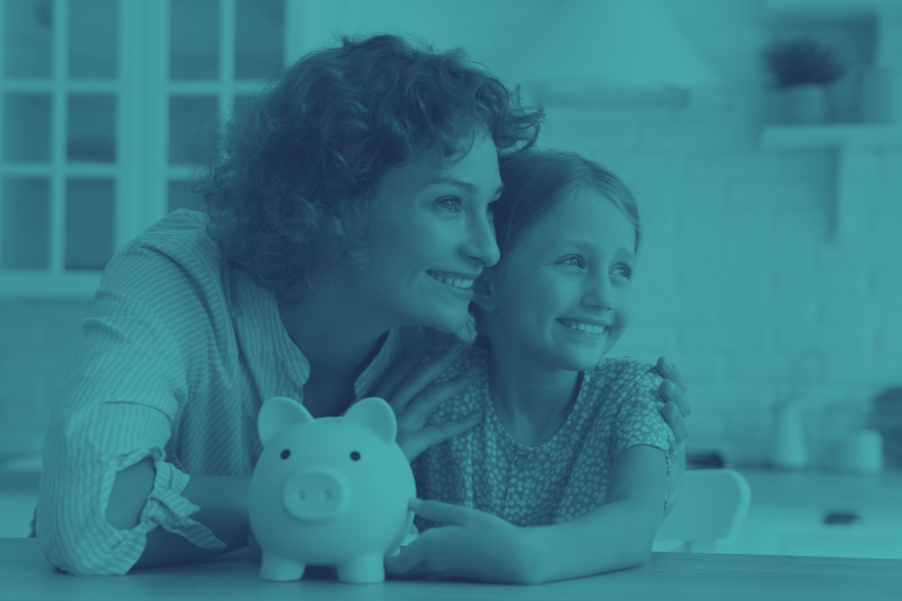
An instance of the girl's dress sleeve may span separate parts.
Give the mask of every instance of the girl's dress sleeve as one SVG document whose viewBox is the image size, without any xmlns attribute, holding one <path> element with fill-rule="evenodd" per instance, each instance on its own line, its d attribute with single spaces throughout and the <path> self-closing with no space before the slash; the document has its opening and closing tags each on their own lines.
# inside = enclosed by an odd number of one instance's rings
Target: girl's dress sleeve
<svg viewBox="0 0 902 601">
<path fill-rule="evenodd" d="M 72 574 L 125 574 L 143 554 L 147 533 L 158 527 L 174 532 L 203 548 L 224 548 L 209 529 L 189 517 L 200 509 L 181 495 L 190 478 L 167 455 L 167 445 L 176 430 L 181 408 L 189 396 L 189 372 L 181 346 L 171 330 L 178 319 L 180 298 L 189 304 L 197 295 L 184 268 L 151 250 L 133 247 L 117 255 L 105 272 L 101 288 L 96 294 L 93 316 L 83 321 L 84 338 L 75 354 L 52 412 L 46 441 L 36 529 L 46 558 L 52 565 Z M 116 473 L 150 456 L 156 469 L 152 490 L 140 513 L 138 525 L 123 531 L 108 524 L 105 515 Z M 184 329 L 192 327 L 189 319 L 182 315 Z M 159 312 L 169 310 L 164 322 Z"/>
<path fill-rule="evenodd" d="M 661 413 L 664 403 L 657 392 L 662 379 L 654 369 L 653 365 L 638 361 L 629 360 L 619 378 L 624 379 L 623 393 L 620 397 L 620 406 L 617 412 L 613 434 L 614 442 L 614 458 L 627 448 L 637 445 L 648 445 L 664 450 L 668 478 L 673 468 L 671 448 L 675 448 L 675 439 L 671 429 L 664 419 Z"/>
</svg>

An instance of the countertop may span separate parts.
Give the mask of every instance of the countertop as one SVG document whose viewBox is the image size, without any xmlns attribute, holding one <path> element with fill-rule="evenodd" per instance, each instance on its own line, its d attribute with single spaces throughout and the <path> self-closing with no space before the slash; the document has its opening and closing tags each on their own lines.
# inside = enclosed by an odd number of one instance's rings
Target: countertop
<svg viewBox="0 0 902 601">
<path fill-rule="evenodd" d="M 829 471 L 810 470 L 798 471 L 785 471 L 762 468 L 736 468 L 749 481 L 752 497 L 752 506 L 774 505 L 814 508 L 827 511 L 838 510 L 851 510 L 862 511 L 869 510 L 902 512 L 902 470 L 893 470 L 871 475 L 858 475 Z"/>
<path fill-rule="evenodd" d="M 203 598 L 230 599 L 290 599 L 417 600 L 535 600 L 608 600 L 657 601 L 662 599 L 721 600 L 789 600 L 846 601 L 897 600 L 902 586 L 902 560 L 884 560 L 675 553 L 655 553 L 646 566 L 591 577 L 533 586 L 497 585 L 463 582 L 389 580 L 381 584 L 357 585 L 341 583 L 322 571 L 293 583 L 271 583 L 258 580 L 259 563 L 247 551 L 238 551 L 198 564 L 137 570 L 124 577 L 74 577 L 53 570 L 45 560 L 36 539 L 0 539 L 0 599 L 27 601 L 40 599 L 149 601 L 164 598 L 168 601 Z"/>
</svg>

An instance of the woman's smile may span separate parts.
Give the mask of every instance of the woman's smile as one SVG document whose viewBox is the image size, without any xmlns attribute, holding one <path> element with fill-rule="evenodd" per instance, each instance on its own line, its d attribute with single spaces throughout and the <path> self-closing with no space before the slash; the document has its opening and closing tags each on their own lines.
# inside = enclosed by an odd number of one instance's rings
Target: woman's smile
<svg viewBox="0 0 902 601">
<path fill-rule="evenodd" d="M 478 274 L 468 277 L 460 274 L 438 271 L 427 271 L 427 274 L 434 279 L 455 289 L 468 290 L 471 288 L 476 278 L 480 275 Z"/>
</svg>

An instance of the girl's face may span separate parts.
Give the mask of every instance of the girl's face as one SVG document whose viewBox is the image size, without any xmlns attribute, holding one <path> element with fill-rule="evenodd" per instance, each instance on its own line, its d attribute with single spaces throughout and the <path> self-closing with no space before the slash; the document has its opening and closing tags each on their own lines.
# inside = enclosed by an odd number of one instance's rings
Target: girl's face
<svg viewBox="0 0 902 601">
<path fill-rule="evenodd" d="M 535 364 L 575 371 L 592 369 L 621 336 L 628 322 L 628 294 L 635 265 L 635 227 L 618 206 L 598 192 L 586 188 L 559 204 L 526 230 L 506 253 L 501 263 L 484 274 L 475 300 L 481 308 L 481 321 L 494 350 L 524 354 Z"/>
<path fill-rule="evenodd" d="M 430 326 L 445 332 L 459 331 L 466 323 L 473 281 L 480 276 L 484 267 L 497 263 L 499 255 L 489 204 L 499 199 L 501 185 L 496 148 L 491 136 L 479 134 L 471 150 L 457 162 L 444 161 L 433 151 L 422 153 L 407 165 L 388 171 L 377 184 L 367 240 L 371 258 L 362 270 L 345 270 L 342 281 L 345 292 L 356 296 L 372 315 L 389 326 L 404 325 Z"/>
</svg>

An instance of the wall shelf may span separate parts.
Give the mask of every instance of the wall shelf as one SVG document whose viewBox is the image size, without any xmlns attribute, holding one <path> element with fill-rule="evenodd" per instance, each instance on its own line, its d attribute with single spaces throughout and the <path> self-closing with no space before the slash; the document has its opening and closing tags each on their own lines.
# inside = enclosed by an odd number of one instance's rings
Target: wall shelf
<svg viewBox="0 0 902 601">
<path fill-rule="evenodd" d="M 902 147 L 902 126 L 893 126 L 885 124 L 829 124 L 827 125 L 790 125 L 768 126 L 762 131 L 761 142 L 763 148 L 790 148 L 835 147 L 843 148 L 862 147 L 871 148 Z"/>
<path fill-rule="evenodd" d="M 766 149 L 791 148 L 819 148 L 833 151 L 835 158 L 835 164 L 833 188 L 832 225 L 830 240 L 835 243 L 841 242 L 848 232 L 860 226 L 866 217 L 860 203 L 855 200 L 870 193 L 870 170 L 874 159 L 873 152 L 889 148 L 902 148 L 902 126 L 892 124 L 826 124 L 822 125 L 789 125 L 767 126 L 761 131 L 760 146 Z"/>
</svg>

